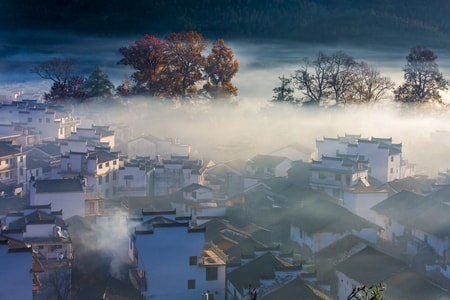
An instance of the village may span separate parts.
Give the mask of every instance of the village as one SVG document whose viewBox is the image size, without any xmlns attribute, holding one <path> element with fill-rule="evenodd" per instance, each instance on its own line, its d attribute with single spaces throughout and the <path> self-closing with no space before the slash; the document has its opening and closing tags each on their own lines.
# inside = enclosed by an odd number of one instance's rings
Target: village
<svg viewBox="0 0 450 300">
<path fill-rule="evenodd" d="M 356 287 L 383 284 L 385 299 L 450 299 L 450 170 L 436 170 L 436 177 L 429 177 L 416 173 L 415 165 L 404 157 L 402 141 L 397 141 L 388 136 L 377 137 L 345 132 L 338 136 L 316 137 L 315 148 L 296 140 L 286 146 L 262 153 L 257 152 L 249 159 L 222 160 L 212 157 L 207 160 L 185 140 L 175 137 L 164 137 L 148 128 L 145 134 L 136 134 L 124 123 L 99 124 L 100 120 L 82 112 L 74 112 L 72 108 L 23 99 L 0 105 L 0 262 L 0 299 L 163 299 L 204 300 L 347 299 Z M 440 139 L 450 138 L 450 132 L 436 132 Z"/>
</svg>

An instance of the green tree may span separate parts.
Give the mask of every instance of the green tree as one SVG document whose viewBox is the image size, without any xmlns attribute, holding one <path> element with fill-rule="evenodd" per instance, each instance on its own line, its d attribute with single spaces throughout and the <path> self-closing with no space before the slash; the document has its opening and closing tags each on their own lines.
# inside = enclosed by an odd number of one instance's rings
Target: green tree
<svg viewBox="0 0 450 300">
<path fill-rule="evenodd" d="M 206 58 L 204 69 L 207 82 L 203 86 L 204 91 L 212 98 L 228 97 L 237 95 L 237 88 L 231 82 L 232 78 L 235 76 L 239 69 L 239 63 L 234 57 L 233 51 L 230 47 L 226 46 L 223 39 L 218 39 L 213 45 L 211 52 Z"/>
<path fill-rule="evenodd" d="M 83 88 L 85 92 L 87 97 L 97 98 L 101 98 L 110 96 L 113 94 L 114 86 L 112 82 L 109 79 L 108 75 L 106 74 L 97 66 L 84 83 Z"/>
<path fill-rule="evenodd" d="M 407 63 L 403 70 L 404 72 L 404 83 L 397 88 L 394 92 L 395 96 L 395 100 L 399 102 L 410 103 L 439 102 L 443 101 L 439 92 L 448 89 L 448 83 L 444 78 L 438 67 L 436 61 L 437 57 L 433 51 L 423 46 L 416 46 L 411 49 L 410 53 L 406 57 Z"/>
<path fill-rule="evenodd" d="M 292 79 L 288 78 L 287 78 L 283 75 L 280 77 L 278 77 L 280 81 L 280 86 L 274 88 L 273 90 L 274 94 L 272 98 L 273 103 L 274 102 L 285 102 L 294 103 L 295 99 L 293 95 L 294 91 L 295 90 L 291 87 Z"/>
</svg>

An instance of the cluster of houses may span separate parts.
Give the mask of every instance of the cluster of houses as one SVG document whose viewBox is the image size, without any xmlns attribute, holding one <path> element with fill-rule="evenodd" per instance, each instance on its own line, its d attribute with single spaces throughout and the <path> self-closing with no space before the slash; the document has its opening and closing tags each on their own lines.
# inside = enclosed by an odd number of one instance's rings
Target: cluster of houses
<svg viewBox="0 0 450 300">
<path fill-rule="evenodd" d="M 366 137 L 348 134 L 316 140 L 315 149 L 293 144 L 245 159 L 217 162 L 193 158 L 191 146 L 171 138 L 159 138 L 151 135 L 134 137 L 126 126 L 86 124 L 82 116 L 61 106 L 51 106 L 28 99 L 0 105 L 0 120 L 6 120 L 0 127 L 0 262 L 0 299 L 72 299 L 81 293 L 73 288 L 72 270 L 77 267 L 77 243 L 73 242 L 73 235 L 83 235 L 70 225 L 82 220 L 106 231 L 121 227 L 127 234 L 121 246 L 125 276 L 110 276 L 96 299 L 228 299 L 346 299 L 355 287 L 382 283 L 387 287 L 384 292 L 387 299 L 450 299 L 450 202 L 449 171 L 439 173 L 435 179 L 415 174 L 415 166 L 403 158 L 402 144 L 394 143 L 391 138 Z M 8 208 L 8 204 L 25 200 L 23 207 Z"/>
</svg>

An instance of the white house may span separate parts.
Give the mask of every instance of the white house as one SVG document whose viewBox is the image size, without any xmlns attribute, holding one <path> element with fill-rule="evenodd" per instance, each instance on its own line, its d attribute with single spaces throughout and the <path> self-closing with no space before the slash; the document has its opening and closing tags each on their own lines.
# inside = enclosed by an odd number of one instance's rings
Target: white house
<svg viewBox="0 0 450 300">
<path fill-rule="evenodd" d="M 353 214 L 346 209 L 338 205 L 327 198 L 320 197 L 310 198 L 308 197 L 301 201 L 298 211 L 295 212 L 295 219 L 291 219 L 290 232 L 290 239 L 300 245 L 306 247 L 313 253 L 314 253 L 343 238 L 350 235 L 354 235 L 372 244 L 376 243 L 378 227 L 374 224 L 358 216 Z"/>
<path fill-rule="evenodd" d="M 247 174 L 258 178 L 279 177 L 287 177 L 288 173 L 286 172 L 292 167 L 292 161 L 285 157 L 276 156 L 268 155 L 257 155 L 247 161 L 246 168 Z"/>
<path fill-rule="evenodd" d="M 204 228 L 190 227 L 189 219 L 177 220 L 174 212 L 166 212 L 146 214 L 139 225 L 135 226 L 130 241 L 129 250 L 131 259 L 136 262 L 137 268 L 134 273 L 138 279 L 139 287 L 146 299 L 160 299 L 169 300 L 173 299 L 188 300 L 198 300 L 207 292 L 214 294 L 214 299 L 225 299 L 225 260 L 212 249 L 205 248 Z"/>
<path fill-rule="evenodd" d="M 226 201 L 222 200 L 215 200 L 211 189 L 205 186 L 194 183 L 181 189 L 178 197 L 171 199 L 171 207 L 176 210 L 178 216 L 191 216 L 195 220 L 198 225 L 200 225 L 198 218 L 202 218 L 203 222 L 206 222 L 208 217 L 217 217 L 226 215 Z"/>
<path fill-rule="evenodd" d="M 118 153 L 109 151 L 105 149 L 96 149 L 95 151 L 85 152 L 70 152 L 69 154 L 61 156 L 61 161 L 60 165 L 55 167 L 54 172 L 54 177 L 59 178 L 68 178 L 83 177 L 87 197 L 98 197 L 106 199 L 111 199 L 115 197 L 116 192 L 118 185 L 119 159 Z"/>
<path fill-rule="evenodd" d="M 296 161 L 311 162 L 314 158 L 315 154 L 314 150 L 298 143 L 294 143 L 277 149 L 269 153 L 269 155 L 282 157 L 286 157 L 292 161 Z"/>
<path fill-rule="evenodd" d="M 151 194 L 155 196 L 159 196 L 171 194 L 193 183 L 203 184 L 205 168 L 201 160 L 189 160 L 189 157 L 172 157 L 172 160 L 163 160 L 161 164 L 157 164 L 149 178 Z"/>
<path fill-rule="evenodd" d="M 22 185 L 27 184 L 26 177 L 26 155 L 22 151 L 22 147 L 19 145 L 13 145 L 9 142 L 0 142 L 0 184 L 2 184 L 0 194 L 4 195 L 7 192 L 13 194 L 18 194 L 22 192 Z"/>
<path fill-rule="evenodd" d="M 63 210 L 65 219 L 69 218 L 74 215 L 85 216 L 85 194 L 82 179 L 78 178 L 73 179 L 57 179 L 37 180 L 31 181 L 30 192 L 30 205 L 45 205 L 50 203 L 55 210 Z"/>
<path fill-rule="evenodd" d="M 388 182 L 397 179 L 399 179 L 414 175 L 414 166 L 403 160 L 402 148 L 402 144 L 396 144 L 392 142 L 392 138 L 378 138 L 374 137 L 368 138 L 363 138 L 359 135 L 350 135 L 346 134 L 344 137 L 330 138 L 325 138 L 322 140 L 316 140 L 316 145 L 319 159 L 323 156 L 336 156 L 340 154 L 362 155 L 369 162 L 370 166 L 368 175 L 376 179 L 382 183 Z"/>
<path fill-rule="evenodd" d="M 154 162 L 149 159 L 143 158 L 139 159 L 133 159 L 124 163 L 119 169 L 118 186 L 118 196 L 135 197 L 148 196 L 150 188 L 149 184 L 149 172 L 151 172 L 153 168 Z"/>
<path fill-rule="evenodd" d="M 149 156 L 152 158 L 159 156 L 165 159 L 168 159 L 172 156 L 189 156 L 191 152 L 191 146 L 186 144 L 181 144 L 178 139 L 161 139 L 151 135 L 146 136 L 140 137 L 130 140 L 127 144 L 127 154 L 130 158 L 134 158 L 140 156 Z"/>
<path fill-rule="evenodd" d="M 364 285 L 369 288 L 372 285 L 382 284 L 388 287 L 383 292 L 383 296 L 387 299 L 448 299 L 448 294 L 445 289 L 438 284 L 415 272 L 409 269 L 406 264 L 374 249 L 370 247 L 366 247 L 346 260 L 338 264 L 336 270 L 337 278 L 336 282 L 337 286 L 337 294 L 335 299 L 340 300 L 347 300 L 354 289 Z"/>
<path fill-rule="evenodd" d="M 315 189 L 323 190 L 328 194 L 338 199 L 342 199 L 344 189 L 348 187 L 352 187 L 357 185 L 370 186 L 368 179 L 368 169 L 369 171 L 368 161 L 364 159 L 364 157 L 357 155 L 339 155 L 334 157 L 324 156 L 319 160 L 313 160 L 311 164 L 311 171 L 310 186 Z"/>
<path fill-rule="evenodd" d="M 33 299 L 33 291 L 32 287 L 33 283 L 33 273 L 30 271 L 32 267 L 32 250 L 30 246 L 21 241 L 19 241 L 0 235 L 0 259 L 1 263 L 0 274 L 0 299 L 7 300 L 13 300 L 20 299 L 29 300 Z"/>
</svg>

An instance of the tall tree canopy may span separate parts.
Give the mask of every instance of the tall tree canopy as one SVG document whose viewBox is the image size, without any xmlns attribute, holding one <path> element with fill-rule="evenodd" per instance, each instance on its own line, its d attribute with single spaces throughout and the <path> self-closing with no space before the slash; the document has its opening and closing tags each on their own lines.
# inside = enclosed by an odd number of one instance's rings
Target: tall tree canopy
<svg viewBox="0 0 450 300">
<path fill-rule="evenodd" d="M 162 40 L 156 37 L 147 35 L 125 47 L 118 49 L 124 57 L 118 63 L 133 67 L 136 71 L 131 75 L 131 82 L 125 81 L 123 85 L 118 87 L 119 94 L 146 94 L 152 96 L 166 98 L 183 99 L 198 95 L 200 91 L 205 92 L 211 98 L 227 95 L 236 95 L 237 88 L 231 84 L 231 79 L 238 71 L 239 65 L 233 54 L 232 50 L 220 39 L 214 43 L 211 54 L 206 57 L 202 55 L 208 44 L 201 34 L 194 31 L 189 31 L 178 33 L 171 33 Z M 199 89 L 203 83 L 203 89 Z"/>
<path fill-rule="evenodd" d="M 163 84 L 164 73 L 168 63 L 169 50 L 167 42 L 163 41 L 155 36 L 149 35 L 145 35 L 144 37 L 131 43 L 128 47 L 123 47 L 118 50 L 124 57 L 117 63 L 130 66 L 136 70 L 131 77 L 134 84 L 133 87 L 127 89 L 128 92 L 141 94 L 146 93 L 152 96 L 159 96 L 161 92 L 161 87 Z"/>
<path fill-rule="evenodd" d="M 232 78 L 236 75 L 239 69 L 239 63 L 234 57 L 232 49 L 225 45 L 224 39 L 218 39 L 213 45 L 211 52 L 206 58 L 204 69 L 205 74 L 208 80 L 202 88 L 213 98 L 233 96 L 237 96 L 237 88 L 231 82 Z"/>
<path fill-rule="evenodd" d="M 448 83 L 444 78 L 438 67 L 436 61 L 437 57 L 433 51 L 423 46 L 416 46 L 411 49 L 410 53 L 406 57 L 407 63 L 403 70 L 404 72 L 404 83 L 395 90 L 395 100 L 401 102 L 413 103 L 434 102 L 439 102 L 443 101 L 439 92 L 448 88 Z"/>
<path fill-rule="evenodd" d="M 279 77 L 280 82 L 280 86 L 274 88 L 273 90 L 274 94 L 271 101 L 276 102 L 292 103 L 296 102 L 294 96 L 293 97 L 294 90 L 291 85 L 292 83 L 292 79 L 288 78 L 287 78 L 283 75 Z"/>
</svg>

